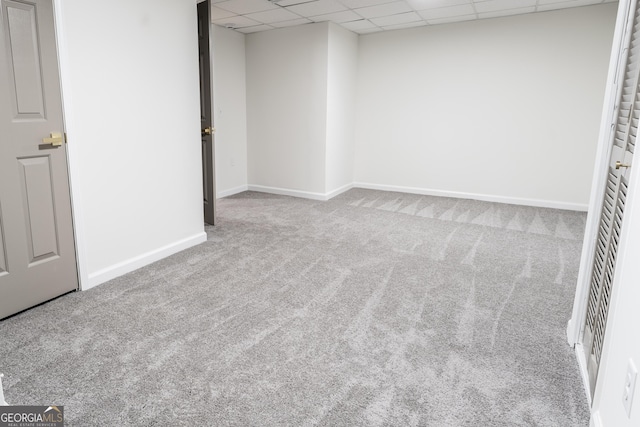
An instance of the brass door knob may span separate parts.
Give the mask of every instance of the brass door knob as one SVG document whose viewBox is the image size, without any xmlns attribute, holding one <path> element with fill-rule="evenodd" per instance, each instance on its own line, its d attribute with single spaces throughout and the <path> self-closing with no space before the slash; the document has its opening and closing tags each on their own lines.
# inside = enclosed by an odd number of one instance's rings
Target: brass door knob
<svg viewBox="0 0 640 427">
<path fill-rule="evenodd" d="M 215 128 L 213 127 L 208 127 L 204 129 L 202 129 L 202 134 L 205 135 L 213 135 L 215 132 Z"/>
<path fill-rule="evenodd" d="M 51 144 L 54 147 L 58 147 L 62 145 L 64 139 L 62 133 L 60 133 L 52 132 L 49 138 L 44 138 L 42 139 L 43 143 L 47 144 Z"/>
<path fill-rule="evenodd" d="M 628 168 L 632 165 L 628 164 L 624 164 L 619 161 L 616 161 L 615 165 L 615 169 L 626 168 Z"/>
</svg>

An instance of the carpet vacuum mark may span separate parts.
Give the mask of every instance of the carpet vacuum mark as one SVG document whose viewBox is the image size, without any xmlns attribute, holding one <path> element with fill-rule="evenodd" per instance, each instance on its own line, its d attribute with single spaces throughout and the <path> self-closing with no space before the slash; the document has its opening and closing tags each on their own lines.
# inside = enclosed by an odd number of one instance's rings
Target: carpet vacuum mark
<svg viewBox="0 0 640 427">
<path fill-rule="evenodd" d="M 88 291 L 70 294 L 0 323 L 0 369 L 4 374 L 5 396 L 10 404 L 63 404 L 68 426 L 502 426 L 588 426 L 589 412 L 575 358 L 564 337 L 571 311 L 585 223 L 584 213 L 357 189 L 324 202 L 249 192 L 219 200 L 219 226 L 206 228 L 209 241 Z"/>
</svg>

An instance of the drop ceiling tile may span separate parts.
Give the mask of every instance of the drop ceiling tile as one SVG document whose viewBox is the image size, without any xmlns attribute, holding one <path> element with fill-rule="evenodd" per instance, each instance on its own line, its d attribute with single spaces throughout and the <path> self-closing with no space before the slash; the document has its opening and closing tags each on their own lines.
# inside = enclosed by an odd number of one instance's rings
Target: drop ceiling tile
<svg viewBox="0 0 640 427">
<path fill-rule="evenodd" d="M 439 8 L 450 7 L 462 5 L 469 5 L 473 2 L 470 0 L 407 0 L 410 5 L 416 10 L 421 10 Z"/>
<path fill-rule="evenodd" d="M 602 0 L 579 0 L 556 2 L 552 2 L 540 0 L 539 5 L 537 8 L 538 11 L 544 11 L 561 9 L 566 8 L 583 6 L 597 4 L 602 3 Z"/>
<path fill-rule="evenodd" d="M 216 4 L 216 7 L 229 11 L 233 12 L 240 15 L 263 11 L 273 9 L 279 7 L 271 3 L 266 0 L 228 0 Z"/>
<path fill-rule="evenodd" d="M 367 34 L 374 33 L 382 31 L 382 28 L 378 27 L 374 27 L 376 28 L 366 29 L 356 30 L 352 30 L 356 33 L 363 35 L 363 34 Z"/>
<path fill-rule="evenodd" d="M 257 32 L 269 30 L 273 29 L 274 28 L 268 25 L 259 25 L 257 26 L 253 26 L 241 28 L 237 29 L 237 31 L 247 34 Z"/>
<path fill-rule="evenodd" d="M 383 27 L 384 30 L 394 30 L 412 28 L 424 26 L 428 24 L 424 21 L 414 21 L 416 22 L 412 22 L 401 24 L 392 25 Z"/>
<path fill-rule="evenodd" d="M 387 26 L 401 24 L 411 22 L 422 21 L 422 18 L 415 12 L 409 12 L 405 13 L 373 18 L 369 20 L 376 25 L 381 26 Z"/>
<path fill-rule="evenodd" d="M 286 21 L 276 22 L 269 24 L 275 27 L 280 28 L 294 26 L 301 25 L 313 22 L 305 18 L 299 18 L 297 19 Z"/>
<path fill-rule="evenodd" d="M 283 21 L 292 20 L 300 18 L 299 16 L 289 11 L 284 8 L 278 8 L 276 9 L 244 15 L 247 17 L 256 21 L 267 24 Z"/>
<path fill-rule="evenodd" d="M 481 19 L 499 17 L 514 15 L 522 14 L 531 13 L 535 12 L 535 7 L 530 7 L 514 9 L 500 10 L 484 13 L 478 13 L 478 17 Z"/>
<path fill-rule="evenodd" d="M 477 17 L 474 13 L 474 15 L 469 15 L 453 17 L 446 18 L 432 19 L 426 21 L 431 25 L 443 24 L 447 23 L 460 22 L 468 21 L 477 19 Z"/>
<path fill-rule="evenodd" d="M 350 10 L 345 11 L 337 12 L 329 14 L 313 16 L 309 18 L 315 22 L 331 21 L 337 23 L 341 23 L 360 20 L 363 18 L 354 12 Z"/>
<path fill-rule="evenodd" d="M 397 14 L 407 12 L 411 12 L 412 10 L 406 2 L 402 1 L 395 1 L 397 2 L 390 3 L 374 6 L 362 8 L 355 9 L 356 14 L 357 13 L 365 18 L 372 18 L 385 16 Z"/>
<path fill-rule="evenodd" d="M 334 0 L 318 0 L 316 1 L 300 4 L 287 7 L 287 9 L 299 15 L 306 17 L 332 13 L 348 9 L 340 3 Z"/>
<path fill-rule="evenodd" d="M 237 15 L 236 14 L 232 12 L 212 6 L 211 9 L 211 22 L 221 19 L 227 18 L 233 16 Z"/>
<path fill-rule="evenodd" d="M 369 21 L 364 19 L 360 19 L 362 20 L 347 22 L 342 24 L 342 26 L 346 28 L 354 31 L 370 29 L 377 29 L 379 28 Z"/>
<path fill-rule="evenodd" d="M 479 1 L 475 2 L 475 8 L 478 13 L 484 13 L 500 11 L 504 10 L 521 8 L 526 7 L 535 6 L 537 0 L 488 0 L 484 1 Z"/>
<path fill-rule="evenodd" d="M 236 16 L 230 17 L 218 20 L 212 23 L 229 28 L 239 29 L 238 28 L 261 25 L 259 24 L 261 23 L 242 16 L 238 15 Z"/>
<path fill-rule="evenodd" d="M 434 9 L 423 10 L 418 13 L 425 19 L 436 19 L 453 17 L 458 16 L 472 15 L 476 13 L 474 9 L 470 4 L 466 5 L 461 5 L 450 7 L 446 7 Z"/>
<path fill-rule="evenodd" d="M 389 3 L 398 0 L 341 0 L 341 3 L 351 9 L 373 6 L 381 4 Z"/>
<path fill-rule="evenodd" d="M 575 2 L 571 0 L 538 0 L 538 5 L 559 4 L 560 3 L 571 4 Z M 602 0 L 592 0 L 591 3 L 593 4 L 597 3 L 601 3 L 604 1 Z"/>
<path fill-rule="evenodd" d="M 316 0 L 282 0 L 280 1 L 275 1 L 276 4 L 283 7 L 299 4 L 315 1 Z"/>
</svg>

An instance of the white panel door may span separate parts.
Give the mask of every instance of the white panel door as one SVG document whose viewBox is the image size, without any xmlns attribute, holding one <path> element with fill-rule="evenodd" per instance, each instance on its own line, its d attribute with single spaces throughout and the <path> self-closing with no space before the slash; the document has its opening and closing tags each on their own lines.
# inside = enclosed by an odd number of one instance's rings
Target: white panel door
<svg viewBox="0 0 640 427">
<path fill-rule="evenodd" d="M 63 121 L 52 0 L 0 0 L 0 192 L 0 319 L 78 288 L 78 284 L 67 165 L 66 146 L 63 140 Z"/>
<path fill-rule="evenodd" d="M 592 269 L 586 317 L 582 341 L 587 363 L 591 393 L 593 395 L 595 389 L 605 333 L 620 238 L 628 189 L 630 170 L 633 158 L 640 117 L 640 3 L 632 2 L 627 34 L 627 40 L 622 59 L 618 88 L 617 112 L 609 163 L 607 181 L 602 200 L 602 208 Z"/>
</svg>

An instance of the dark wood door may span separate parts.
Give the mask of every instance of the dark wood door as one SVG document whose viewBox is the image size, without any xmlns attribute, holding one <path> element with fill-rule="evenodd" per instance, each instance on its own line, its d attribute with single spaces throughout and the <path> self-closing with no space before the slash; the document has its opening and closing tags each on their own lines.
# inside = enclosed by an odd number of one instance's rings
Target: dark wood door
<svg viewBox="0 0 640 427">
<path fill-rule="evenodd" d="M 215 162 L 214 139 L 215 129 L 213 125 L 212 102 L 211 78 L 210 41 L 209 0 L 197 4 L 198 16 L 200 83 L 201 117 L 203 182 L 204 217 L 205 222 L 212 225 L 215 225 L 215 210 L 216 206 L 215 187 Z"/>
</svg>

